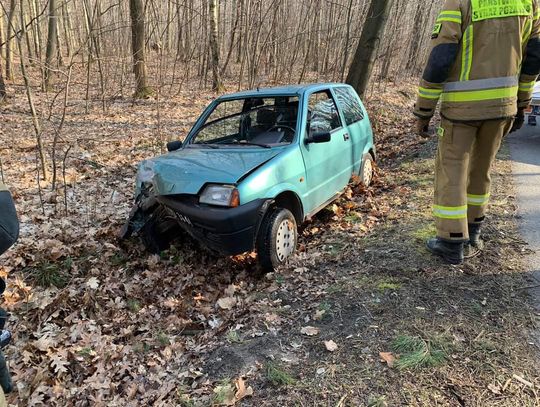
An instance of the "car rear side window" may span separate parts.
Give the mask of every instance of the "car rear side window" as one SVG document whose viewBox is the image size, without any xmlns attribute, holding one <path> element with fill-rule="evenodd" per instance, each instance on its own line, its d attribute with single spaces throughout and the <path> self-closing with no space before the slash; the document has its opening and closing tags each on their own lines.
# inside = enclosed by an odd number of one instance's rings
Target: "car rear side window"
<svg viewBox="0 0 540 407">
<path fill-rule="evenodd" d="M 335 89 L 336 97 L 337 95 L 338 102 L 342 109 L 347 126 L 362 120 L 364 117 L 363 111 L 356 94 L 351 88 L 344 87 L 340 87 Z"/>
<path fill-rule="evenodd" d="M 330 132 L 343 126 L 342 125 L 338 112 L 337 107 L 329 91 L 323 91 L 312 94 L 309 98 L 308 103 L 310 126 L 309 133 L 318 132 Z"/>
</svg>

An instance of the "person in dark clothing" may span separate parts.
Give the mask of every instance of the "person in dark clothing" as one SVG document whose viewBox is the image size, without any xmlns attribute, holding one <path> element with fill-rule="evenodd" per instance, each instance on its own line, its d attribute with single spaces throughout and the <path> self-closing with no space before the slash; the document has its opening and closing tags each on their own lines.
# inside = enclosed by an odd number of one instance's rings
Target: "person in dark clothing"
<svg viewBox="0 0 540 407">
<path fill-rule="evenodd" d="M 0 182 L 0 255 L 6 251 L 17 241 L 19 233 L 19 224 L 15 207 L 11 194 L 4 185 Z M 0 350 L 0 385 L 4 393 L 10 393 L 13 387 L 11 379 L 3 353 Z M 6 312 L 0 308 L 0 347 L 4 347 L 8 343 L 11 336 L 9 331 L 3 330 L 8 316 Z M 6 286 L 4 280 L 0 278 L 0 296 L 4 291 Z M 2 399 L 4 395 L 0 395 Z"/>
</svg>

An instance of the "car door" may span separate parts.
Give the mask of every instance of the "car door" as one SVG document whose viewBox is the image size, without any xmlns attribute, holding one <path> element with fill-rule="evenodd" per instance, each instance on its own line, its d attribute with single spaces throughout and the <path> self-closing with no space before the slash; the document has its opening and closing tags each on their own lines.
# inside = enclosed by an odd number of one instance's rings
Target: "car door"
<svg viewBox="0 0 540 407">
<path fill-rule="evenodd" d="M 304 105 L 307 110 L 307 127 L 301 147 L 306 169 L 306 193 L 304 197 L 305 207 L 305 212 L 309 215 L 320 209 L 347 186 L 352 174 L 352 156 L 351 149 L 352 143 L 347 129 L 344 125 L 338 112 L 337 105 L 330 91 L 324 90 L 309 95 L 307 101 Z M 322 143 L 307 143 L 308 138 L 315 133 L 330 132 L 330 141 Z"/>
<path fill-rule="evenodd" d="M 353 173 L 359 173 L 362 162 L 362 158 L 369 142 L 370 126 L 368 120 L 364 120 L 365 117 L 363 108 L 359 97 L 354 89 L 348 86 L 340 86 L 333 89 L 333 91 L 336 96 L 337 102 L 350 135 L 352 144 L 351 153 L 352 153 Z"/>
</svg>

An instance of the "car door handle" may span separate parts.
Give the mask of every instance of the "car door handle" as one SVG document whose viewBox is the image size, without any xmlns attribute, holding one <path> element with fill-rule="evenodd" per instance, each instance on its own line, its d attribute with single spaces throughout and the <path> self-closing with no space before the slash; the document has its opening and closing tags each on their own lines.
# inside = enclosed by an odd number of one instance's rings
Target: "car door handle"
<svg viewBox="0 0 540 407">
<path fill-rule="evenodd" d="M 344 133 L 343 135 L 344 141 L 346 141 L 350 139 L 350 137 L 348 133 Z"/>
</svg>

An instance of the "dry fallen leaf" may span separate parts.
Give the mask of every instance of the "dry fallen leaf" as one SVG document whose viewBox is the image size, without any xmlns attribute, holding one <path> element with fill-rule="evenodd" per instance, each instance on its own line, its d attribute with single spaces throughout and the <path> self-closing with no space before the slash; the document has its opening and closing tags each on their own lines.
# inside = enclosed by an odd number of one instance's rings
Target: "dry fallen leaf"
<svg viewBox="0 0 540 407">
<path fill-rule="evenodd" d="M 222 309 L 229 310 L 233 308 L 236 305 L 237 301 L 234 297 L 223 297 L 225 298 L 220 298 L 217 302 L 218 306 Z"/>
<path fill-rule="evenodd" d="M 502 388 L 498 385 L 493 384 L 489 384 L 487 387 L 492 393 L 496 395 L 500 395 L 502 394 L 501 389 Z"/>
<path fill-rule="evenodd" d="M 306 326 L 301 329 L 301 333 L 308 336 L 314 336 L 318 334 L 319 333 L 319 329 L 315 327 L 310 326 Z"/>
<path fill-rule="evenodd" d="M 392 352 L 380 352 L 379 354 L 383 362 L 386 362 L 389 367 L 393 367 L 396 358 L 395 357 Z"/>
<path fill-rule="evenodd" d="M 325 346 L 328 351 L 333 352 L 337 350 L 338 349 L 338 345 L 332 340 L 328 340 L 330 341 L 324 341 Z"/>
<path fill-rule="evenodd" d="M 321 321 L 324 316 L 326 312 L 325 310 L 318 310 L 317 312 L 316 310 L 314 317 L 313 315 L 313 319 L 319 321 L 320 319 Z"/>
<path fill-rule="evenodd" d="M 87 280 L 86 284 L 88 287 L 95 290 L 96 289 L 99 287 L 99 280 L 95 277 L 91 277 Z"/>
<path fill-rule="evenodd" d="M 238 401 L 246 397 L 254 395 L 253 394 L 253 388 L 249 385 L 246 389 L 245 382 L 241 377 L 236 381 L 235 385 L 237 390 L 235 396 L 236 401 Z"/>
</svg>

